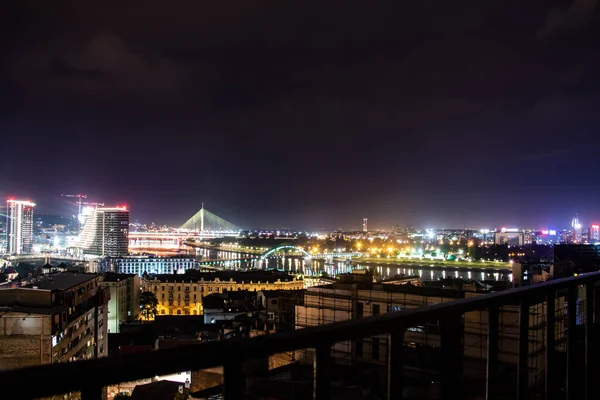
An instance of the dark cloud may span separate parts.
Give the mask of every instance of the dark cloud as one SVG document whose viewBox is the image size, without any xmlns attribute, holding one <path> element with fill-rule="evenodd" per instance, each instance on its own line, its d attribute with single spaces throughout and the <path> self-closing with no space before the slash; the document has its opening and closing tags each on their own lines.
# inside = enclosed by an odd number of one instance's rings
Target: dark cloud
<svg viewBox="0 0 600 400">
<path fill-rule="evenodd" d="M 592 21 L 593 15 L 599 4 L 598 0 L 572 0 L 571 4 L 566 8 L 554 8 L 548 11 L 545 21 L 538 31 L 538 37 L 542 38 L 557 34 L 562 31 L 567 30 L 580 28 Z"/>
<path fill-rule="evenodd" d="M 566 193 L 598 166 L 591 152 L 599 141 L 594 134 L 600 123 L 596 110 L 600 100 L 600 57 L 597 1 L 577 0 L 558 10 L 538 1 L 382 2 L 314 2 L 238 1 L 228 2 L 164 1 L 125 2 L 116 7 L 100 1 L 66 1 L 41 4 L 32 0 L 11 4 L 10 17 L 3 21 L 7 34 L 0 38 L 6 50 L 0 54 L 0 128 L 7 138 L 3 145 L 12 150 L 0 160 L 2 171 L 20 170 L 19 176 L 0 174 L 0 187 L 12 193 L 26 192 L 40 199 L 54 192 L 87 191 L 106 201 L 128 201 L 138 217 L 177 224 L 192 214 L 203 200 L 217 208 L 215 212 L 246 226 L 347 226 L 366 215 L 374 221 L 424 223 L 489 225 L 509 212 L 526 223 L 536 223 L 530 209 L 507 210 L 502 205 L 512 191 L 526 194 L 523 201 L 529 204 L 542 198 L 530 190 L 544 184 L 531 164 L 543 162 L 545 174 L 553 173 L 556 192 Z M 567 176 L 562 161 L 580 166 L 580 176 Z M 591 190 L 580 195 L 593 200 L 599 197 Z M 524 163 L 508 169 L 506 159 Z M 591 214 L 596 204 L 590 199 L 585 205 Z M 472 206 L 479 201 L 492 206 Z"/>
<path fill-rule="evenodd" d="M 41 46 L 19 54 L 11 65 L 11 78 L 31 96 L 48 95 L 63 97 L 70 97 L 76 100 L 99 99 L 123 101 L 123 97 L 136 100 L 149 96 L 186 96 L 187 70 L 182 66 L 157 54 L 136 52 L 121 38 L 113 34 L 97 34 L 84 41 L 80 42 L 58 39 L 54 46 Z"/>
</svg>

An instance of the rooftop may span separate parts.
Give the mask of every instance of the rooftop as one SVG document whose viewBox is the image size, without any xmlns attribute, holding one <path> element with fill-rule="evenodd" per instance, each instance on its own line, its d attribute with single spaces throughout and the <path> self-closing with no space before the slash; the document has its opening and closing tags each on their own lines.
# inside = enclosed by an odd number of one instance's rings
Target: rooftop
<svg viewBox="0 0 600 400">
<path fill-rule="evenodd" d="M 176 394 L 179 392 L 179 387 L 183 385 L 182 383 L 164 380 L 166 381 L 159 381 L 141 385 L 137 385 L 134 390 L 131 397 L 132 400 L 138 399 L 147 400 L 159 400 L 174 399 Z"/>
<path fill-rule="evenodd" d="M 137 276 L 136 274 L 123 274 L 113 273 L 109 272 L 104 275 L 103 280 L 105 282 L 117 282 L 131 278 L 133 278 Z"/>
<path fill-rule="evenodd" d="M 46 275 L 40 278 L 38 278 L 36 282 L 32 281 L 29 281 L 27 286 L 37 286 L 38 289 L 45 290 L 66 290 L 95 279 L 100 275 L 95 274 L 81 273 L 75 273 L 65 272 L 65 273 Z"/>
<path fill-rule="evenodd" d="M 270 298 L 289 297 L 296 294 L 304 293 L 305 289 L 301 289 L 297 290 L 263 290 L 259 292 L 262 293 L 265 298 Z"/>
<path fill-rule="evenodd" d="M 219 293 L 214 293 L 207 296 L 203 297 L 203 306 L 205 310 L 212 309 L 221 309 L 228 310 L 231 312 L 238 312 L 255 311 L 256 307 L 251 303 L 254 299 L 254 292 L 244 291 L 231 291 L 233 292 Z"/>
<path fill-rule="evenodd" d="M 189 270 L 184 274 L 168 274 L 154 275 L 153 279 L 163 282 L 198 282 L 202 280 L 207 281 L 214 281 L 218 279 L 220 281 L 228 281 L 232 280 L 236 282 L 275 282 L 279 280 L 284 281 L 291 281 L 296 278 L 286 273 L 275 271 L 246 271 L 248 272 L 234 271 L 202 272 L 195 270 Z"/>
</svg>

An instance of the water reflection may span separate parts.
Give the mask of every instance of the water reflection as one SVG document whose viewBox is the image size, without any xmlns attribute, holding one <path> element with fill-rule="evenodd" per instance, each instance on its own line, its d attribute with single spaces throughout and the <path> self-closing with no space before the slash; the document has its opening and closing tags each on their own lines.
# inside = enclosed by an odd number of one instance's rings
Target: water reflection
<svg viewBox="0 0 600 400">
<path fill-rule="evenodd" d="M 373 264 L 358 264 L 341 261 L 330 264 L 325 262 L 325 260 L 312 260 L 308 261 L 298 257 L 290 257 L 286 258 L 272 258 L 262 262 L 260 268 L 273 269 L 295 273 L 302 273 L 309 276 L 319 275 L 324 272 L 328 275 L 333 277 L 340 274 L 350 273 L 352 270 L 359 269 L 374 270 L 377 277 L 384 279 L 392 278 L 396 276 L 418 276 L 425 280 L 439 280 L 451 277 L 467 280 L 475 279 L 503 281 L 510 281 L 512 273 L 508 270 L 500 270 L 493 268 L 486 269 L 482 268 L 435 266 L 422 266 L 400 265 L 392 267 Z"/>
<path fill-rule="evenodd" d="M 342 274 L 349 273 L 353 270 L 374 270 L 377 278 L 384 279 L 392 278 L 396 276 L 418 276 L 425 281 L 445 279 L 451 277 L 458 279 L 470 280 L 474 279 L 504 281 L 512 281 L 512 273 L 508 270 L 499 270 L 495 268 L 482 268 L 439 266 L 430 266 L 424 265 L 420 266 L 401 264 L 391 266 L 385 265 L 354 263 L 346 261 L 337 261 L 328 264 L 324 259 L 314 260 L 307 260 L 300 256 L 287 256 L 270 258 L 263 261 L 258 260 L 258 255 L 232 251 L 196 248 L 180 251 L 152 252 L 160 256 L 173 256 L 192 257 L 205 262 L 218 262 L 219 267 L 235 270 L 244 270 L 253 268 L 272 269 L 310 276 L 317 276 L 325 273 L 332 277 Z"/>
</svg>

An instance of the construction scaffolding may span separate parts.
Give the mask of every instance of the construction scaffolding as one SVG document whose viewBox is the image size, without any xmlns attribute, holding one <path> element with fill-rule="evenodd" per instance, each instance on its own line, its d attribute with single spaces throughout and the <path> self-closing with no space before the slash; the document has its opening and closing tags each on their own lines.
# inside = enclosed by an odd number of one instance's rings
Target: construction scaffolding
<svg viewBox="0 0 600 400">
<path fill-rule="evenodd" d="M 461 298 L 479 296 L 486 293 L 405 285 L 390 285 L 355 283 L 336 283 L 326 286 L 309 288 L 305 293 L 304 304 L 296 306 L 296 329 L 300 329 L 434 304 L 451 301 Z M 466 312 L 458 329 L 461 343 L 462 364 L 461 379 L 472 388 L 473 393 L 485 394 L 488 329 L 488 311 Z M 412 326 L 406 330 L 404 338 L 404 368 L 417 376 L 426 376 L 433 383 L 439 374 L 440 322 L 436 321 L 422 326 Z M 529 361 L 529 385 L 532 390 L 543 391 L 545 383 L 545 363 L 547 326 L 546 319 L 549 307 L 543 297 L 529 303 L 528 353 Z M 519 349 L 519 331 L 520 305 L 505 305 L 499 309 L 499 344 L 498 359 L 500 368 L 497 380 L 516 380 Z M 372 366 L 387 367 L 388 339 L 387 334 L 360 340 L 340 342 L 333 345 L 332 356 L 339 365 L 355 366 L 368 364 Z M 566 330 L 568 314 L 568 294 L 559 292 L 551 309 L 555 315 L 554 337 L 559 361 L 566 351 Z M 576 320 L 579 325 L 584 323 L 586 297 L 582 288 L 574 298 L 576 302 Z M 309 363 L 314 362 L 314 350 L 308 349 L 299 355 L 298 361 Z M 515 385 L 503 385 L 507 396 L 514 395 Z"/>
</svg>

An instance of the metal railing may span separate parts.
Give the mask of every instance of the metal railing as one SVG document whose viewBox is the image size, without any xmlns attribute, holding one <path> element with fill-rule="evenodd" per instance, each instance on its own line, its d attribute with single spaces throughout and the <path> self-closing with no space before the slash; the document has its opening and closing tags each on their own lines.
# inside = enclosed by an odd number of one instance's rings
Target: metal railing
<svg viewBox="0 0 600 400">
<path fill-rule="evenodd" d="M 332 347 L 335 343 L 380 335 L 388 335 L 387 376 L 388 399 L 402 398 L 404 383 L 403 353 L 404 335 L 407 328 L 439 320 L 440 337 L 441 398 L 454 399 L 459 388 L 460 368 L 457 364 L 461 358 L 460 337 L 456 336 L 465 313 L 475 311 L 488 313 L 485 398 L 497 399 L 499 385 L 517 385 L 516 399 L 525 399 L 531 396 L 528 378 L 528 362 L 529 306 L 545 301 L 547 308 L 545 327 L 545 373 L 543 398 L 552 399 L 563 397 L 568 399 L 581 398 L 593 399 L 593 380 L 591 371 L 595 348 L 593 339 L 594 303 L 595 283 L 600 282 L 600 271 L 575 277 L 561 279 L 524 287 L 361 319 L 357 319 L 289 332 L 246 339 L 209 342 L 192 346 L 131 355 L 123 355 L 71 363 L 63 363 L 3 371 L 0 375 L 2 398 L 29 399 L 80 391 L 84 400 L 102 399 L 102 387 L 159 375 L 223 366 L 224 374 L 223 392 L 227 400 L 242 398 L 244 390 L 242 364 L 247 361 L 264 358 L 274 354 L 310 348 L 315 348 L 314 373 L 314 398 L 319 400 L 331 398 Z M 518 333 L 518 357 L 516 382 L 498 382 L 499 354 L 499 314 L 501 306 L 519 306 Z M 558 366 L 555 325 L 555 299 L 564 295 L 567 301 L 566 336 L 566 372 L 563 377 L 556 374 Z M 584 330 L 584 357 L 580 360 L 575 357 L 577 324 Z M 585 289 L 585 323 L 576 320 L 578 291 Z M 585 378 L 583 389 L 573 384 L 582 373 Z M 566 393 L 560 394 L 563 386 Z"/>
</svg>

